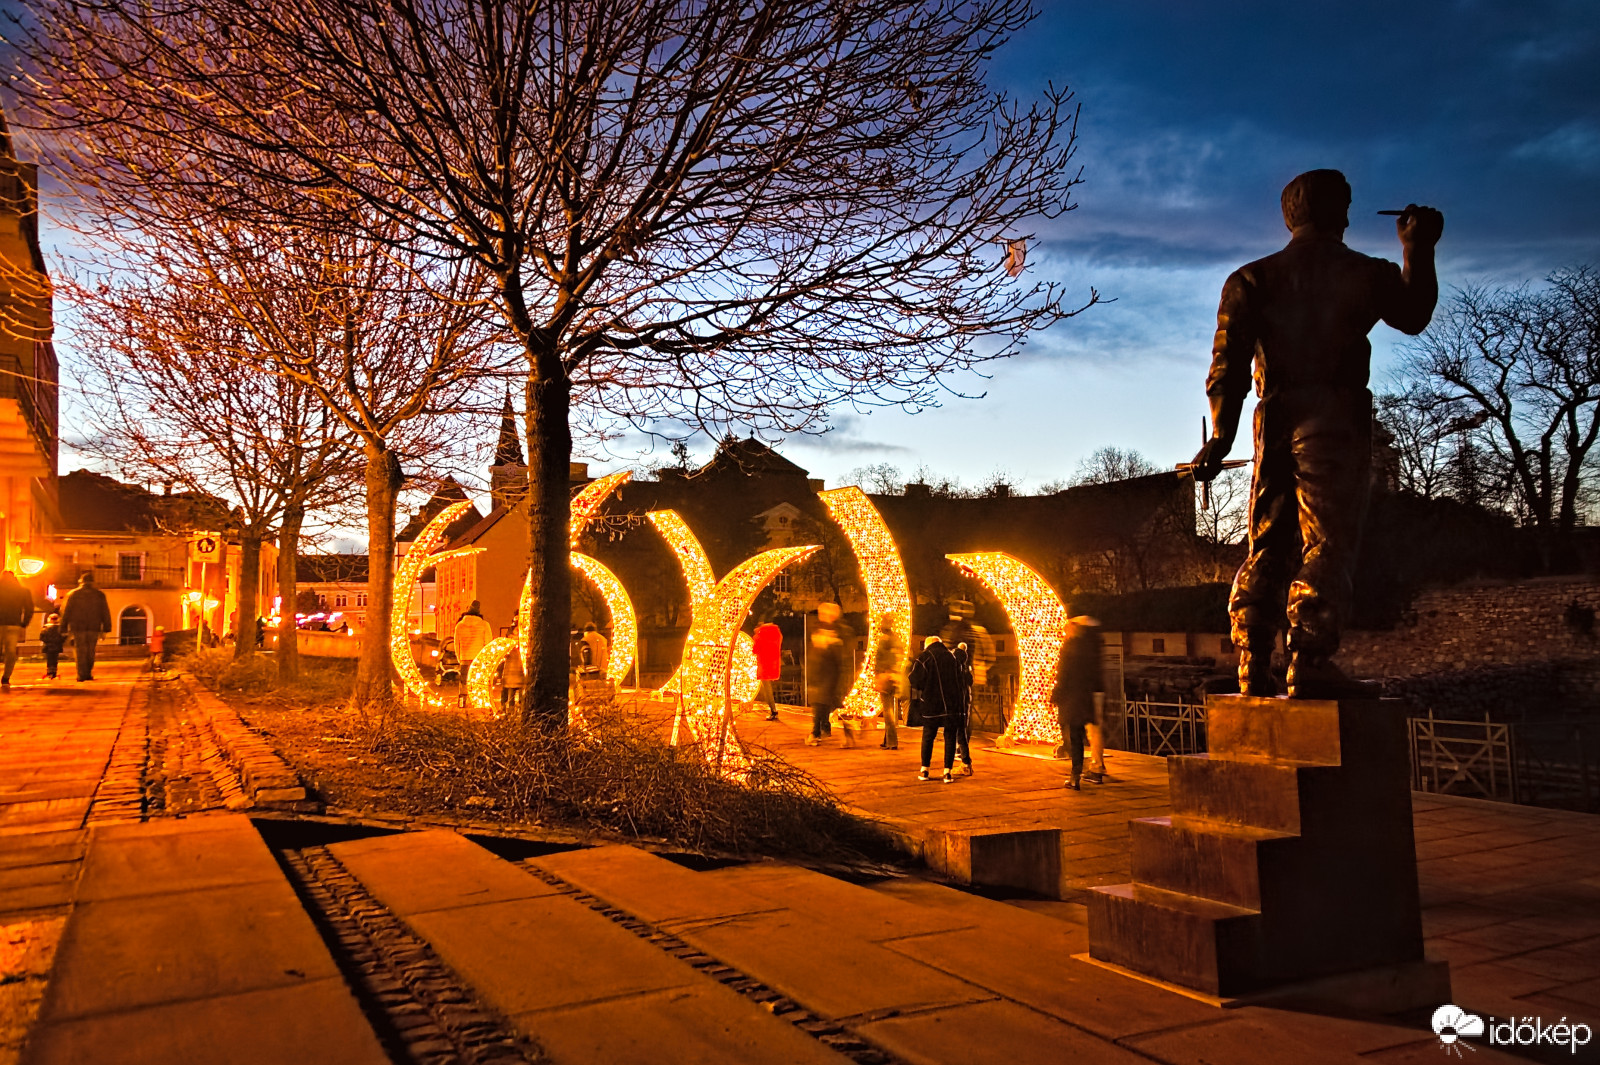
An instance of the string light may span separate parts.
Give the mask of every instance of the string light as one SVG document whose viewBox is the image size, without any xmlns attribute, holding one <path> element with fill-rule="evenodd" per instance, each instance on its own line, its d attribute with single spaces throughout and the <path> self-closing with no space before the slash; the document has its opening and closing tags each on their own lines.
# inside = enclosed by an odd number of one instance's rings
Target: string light
<svg viewBox="0 0 1600 1065">
<path fill-rule="evenodd" d="M 859 487 L 850 486 L 818 493 L 833 520 L 843 531 L 857 560 L 867 595 L 869 625 L 874 638 L 883 617 L 887 614 L 891 620 L 891 631 L 905 655 L 909 653 L 912 639 L 912 606 L 908 580 L 895 542 L 879 511 Z M 874 686 L 875 654 L 863 655 L 861 669 L 844 703 L 844 711 L 870 717 L 880 714 L 881 703 Z"/>
<path fill-rule="evenodd" d="M 731 717 L 730 660 L 740 628 L 758 594 L 780 570 L 819 551 L 816 545 L 770 549 L 741 563 L 719 582 L 704 607 L 696 610 L 686 640 L 681 671 L 685 720 L 709 761 L 729 777 L 741 778 L 748 764 Z"/>
<path fill-rule="evenodd" d="M 600 478 L 583 487 L 570 502 L 569 537 L 572 547 L 576 548 L 582 532 L 606 497 L 631 478 L 631 470 L 625 469 Z"/>
<path fill-rule="evenodd" d="M 1068 611 L 1049 584 L 1026 564 L 1004 552 L 948 554 L 947 559 L 980 581 L 998 597 L 1011 622 L 1017 642 L 1019 657 L 1019 683 L 1016 701 L 1003 739 L 1015 742 L 1045 743 L 1055 747 L 1061 743 L 1060 723 L 1050 699 L 1068 626 Z"/>
<path fill-rule="evenodd" d="M 647 516 L 673 552 L 679 564 L 689 591 L 692 618 L 711 601 L 716 585 L 713 569 L 703 547 L 687 524 L 677 512 L 670 510 L 648 512 Z M 752 638 L 741 630 L 738 635 L 734 656 L 733 688 L 735 701 L 744 702 L 753 700 L 760 689 Z M 682 664 L 655 694 L 659 699 L 681 694 Z"/>
<path fill-rule="evenodd" d="M 399 676 L 403 690 L 415 698 L 423 709 L 442 709 L 445 704 L 429 687 L 412 654 L 408 629 L 409 606 L 413 589 L 423 571 L 434 563 L 433 554 L 444 541 L 448 527 L 468 509 L 470 501 L 462 501 L 448 505 L 431 520 L 401 559 L 393 579 L 389 639 L 390 660 Z"/>
</svg>

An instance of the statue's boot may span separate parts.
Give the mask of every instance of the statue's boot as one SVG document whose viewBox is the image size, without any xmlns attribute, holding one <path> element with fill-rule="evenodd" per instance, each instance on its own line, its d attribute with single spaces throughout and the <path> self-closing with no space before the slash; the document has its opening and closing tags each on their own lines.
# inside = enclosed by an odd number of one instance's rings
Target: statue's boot
<svg viewBox="0 0 1600 1065">
<path fill-rule="evenodd" d="M 1314 655 L 1304 652 L 1292 652 L 1287 674 L 1288 694 L 1290 698 L 1305 699 L 1375 699 L 1381 696 L 1381 687 L 1376 683 L 1358 680 L 1350 677 L 1326 656 Z"/>
<path fill-rule="evenodd" d="M 1277 683 L 1271 672 L 1273 639 L 1268 638 L 1247 639 L 1239 645 L 1238 680 L 1241 695 L 1269 697 L 1278 695 Z"/>
</svg>

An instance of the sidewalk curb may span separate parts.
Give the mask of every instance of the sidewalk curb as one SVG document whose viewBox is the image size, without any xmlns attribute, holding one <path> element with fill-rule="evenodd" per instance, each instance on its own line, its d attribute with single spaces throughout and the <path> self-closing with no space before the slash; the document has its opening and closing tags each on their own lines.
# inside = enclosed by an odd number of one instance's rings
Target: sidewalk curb
<svg viewBox="0 0 1600 1065">
<path fill-rule="evenodd" d="M 254 808 L 308 813 L 321 812 L 322 803 L 311 798 L 300 777 L 266 740 L 244 723 L 235 710 L 188 673 L 176 671 L 174 678 L 194 700 L 205 717 L 205 728 L 215 740 L 219 751 L 239 777 L 244 794 Z"/>
</svg>

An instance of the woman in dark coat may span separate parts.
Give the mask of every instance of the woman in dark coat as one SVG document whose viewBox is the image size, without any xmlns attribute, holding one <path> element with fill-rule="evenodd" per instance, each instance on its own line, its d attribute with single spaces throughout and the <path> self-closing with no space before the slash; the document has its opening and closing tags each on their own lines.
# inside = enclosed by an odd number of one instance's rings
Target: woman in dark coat
<svg viewBox="0 0 1600 1065">
<path fill-rule="evenodd" d="M 1071 761 L 1071 776 L 1064 782 L 1066 787 L 1078 791 L 1082 776 L 1086 726 L 1095 721 L 1095 695 L 1104 690 L 1101 656 L 1101 639 L 1097 622 L 1093 618 L 1082 617 L 1072 619 L 1060 659 L 1056 683 L 1052 693 L 1052 703 L 1056 706 L 1063 738 L 1068 747 Z"/>
<path fill-rule="evenodd" d="M 954 728 L 962 719 L 963 686 L 958 665 L 950 650 L 936 637 L 927 637 L 924 648 L 912 667 L 908 683 L 918 693 L 923 730 L 922 734 L 920 780 L 930 780 L 929 769 L 936 734 L 942 726 L 945 733 L 943 782 L 953 783 L 952 771 L 957 743 Z"/>
</svg>

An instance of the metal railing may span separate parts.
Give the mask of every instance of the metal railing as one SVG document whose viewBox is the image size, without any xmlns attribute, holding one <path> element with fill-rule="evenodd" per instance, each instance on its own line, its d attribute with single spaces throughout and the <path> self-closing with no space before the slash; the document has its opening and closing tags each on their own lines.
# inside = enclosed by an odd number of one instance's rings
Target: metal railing
<svg viewBox="0 0 1600 1065">
<path fill-rule="evenodd" d="M 1153 756 L 1183 755 L 1200 753 L 1206 750 L 1206 707 L 1202 704 L 1179 702 L 1160 702 L 1145 698 L 1126 701 L 1123 720 L 1124 736 L 1123 749 Z"/>
<path fill-rule="evenodd" d="M 1408 722 L 1412 789 L 1423 792 L 1462 795 L 1512 802 L 1519 801 L 1515 757 L 1515 733 L 1512 724 L 1484 719 L 1480 721 L 1437 718 L 1430 709 L 1426 717 L 1411 717 Z"/>
</svg>

